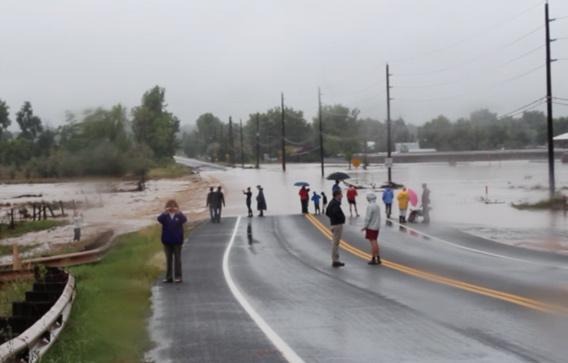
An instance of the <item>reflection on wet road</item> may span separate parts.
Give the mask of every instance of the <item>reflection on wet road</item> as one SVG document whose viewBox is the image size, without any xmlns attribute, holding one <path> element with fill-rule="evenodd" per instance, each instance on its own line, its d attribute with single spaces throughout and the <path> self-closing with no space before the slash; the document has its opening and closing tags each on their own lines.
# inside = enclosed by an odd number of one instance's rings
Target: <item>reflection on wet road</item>
<svg viewBox="0 0 568 363">
<path fill-rule="evenodd" d="M 282 361 L 286 359 L 270 340 L 244 311 L 227 287 L 220 272 L 223 252 L 235 230 L 228 266 L 233 280 L 246 302 L 298 357 L 307 362 L 417 361 L 426 362 L 563 362 L 568 352 L 564 342 L 568 328 L 565 317 L 551 311 L 566 303 L 567 261 L 562 257 L 525 250 L 491 250 L 491 245 L 479 245 L 480 250 L 495 252 L 495 256 L 478 253 L 399 231 L 398 226 L 384 227 L 380 236 L 381 253 L 386 263 L 382 266 L 369 266 L 366 262 L 369 246 L 361 234 L 357 219 L 351 219 L 345 227 L 342 259 L 347 265 L 340 270 L 330 266 L 330 246 L 326 220 L 298 215 L 247 219 L 226 219 L 219 225 L 205 224 L 192 234 L 184 251 L 184 284 L 180 286 L 158 286 L 154 291 L 155 307 L 154 328 L 162 338 L 154 357 L 159 361 L 232 362 Z M 497 255 L 514 257 L 507 260 Z M 522 263 L 521 258 L 533 263 Z"/>
</svg>

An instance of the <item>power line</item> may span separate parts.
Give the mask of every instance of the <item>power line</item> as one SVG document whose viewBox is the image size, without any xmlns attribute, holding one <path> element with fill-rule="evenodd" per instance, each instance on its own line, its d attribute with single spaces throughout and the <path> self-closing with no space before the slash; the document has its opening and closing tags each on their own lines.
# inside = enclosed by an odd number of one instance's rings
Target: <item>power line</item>
<svg viewBox="0 0 568 363">
<path fill-rule="evenodd" d="M 490 49 L 485 52 L 482 52 L 474 56 L 463 62 L 457 63 L 446 67 L 424 72 L 416 73 L 397 73 L 397 77 L 421 76 L 438 74 L 443 73 L 471 64 L 475 63 L 478 59 L 482 58 L 489 54 L 492 54 L 496 51 L 503 50 L 508 48 L 512 46 L 541 30 L 545 27 L 541 25 L 517 38 L 512 41 Z"/>
<path fill-rule="evenodd" d="M 545 48 L 546 45 L 541 45 L 528 51 L 515 58 L 512 59 L 500 65 L 501 67 L 509 64 L 519 60 L 526 57 L 527 56 L 532 54 L 541 49 Z"/>
<path fill-rule="evenodd" d="M 525 77 L 545 67 L 547 65 L 543 64 L 539 66 L 538 66 L 518 75 L 504 80 L 497 83 L 495 84 L 498 85 L 499 85 L 511 82 Z"/>
<path fill-rule="evenodd" d="M 567 101 L 568 103 L 568 98 L 557 97 L 553 97 L 553 99 L 564 101 Z"/>
<path fill-rule="evenodd" d="M 394 63 L 403 63 L 425 57 L 452 49 L 457 47 L 461 45 L 465 42 L 504 26 L 507 25 L 520 17 L 525 14 L 540 6 L 545 2 L 540 1 L 539 2 L 528 8 L 518 13 L 512 17 L 507 20 L 500 21 L 489 27 L 485 28 L 480 31 L 463 38 L 447 46 L 435 49 L 428 52 L 404 59 L 394 60 Z"/>
<path fill-rule="evenodd" d="M 497 117 L 500 119 L 512 116 L 520 112 L 524 112 L 532 107 L 537 107 L 544 103 L 546 98 L 546 97 L 543 96 L 527 104 L 517 108 L 512 111 L 502 114 Z"/>
</svg>

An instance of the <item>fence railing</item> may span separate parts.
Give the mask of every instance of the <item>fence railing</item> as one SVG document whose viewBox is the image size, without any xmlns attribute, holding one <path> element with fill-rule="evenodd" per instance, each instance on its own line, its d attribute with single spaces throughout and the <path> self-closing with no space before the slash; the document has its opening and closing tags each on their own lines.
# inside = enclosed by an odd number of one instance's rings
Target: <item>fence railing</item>
<svg viewBox="0 0 568 363">
<path fill-rule="evenodd" d="M 41 357 L 50 347 L 59 335 L 68 320 L 75 295 L 75 281 L 72 275 L 68 275 L 67 281 L 62 293 L 53 306 L 38 320 L 30 327 L 16 337 L 0 345 L 0 362 L 4 363 L 21 362 L 31 363 L 38 362 Z"/>
</svg>

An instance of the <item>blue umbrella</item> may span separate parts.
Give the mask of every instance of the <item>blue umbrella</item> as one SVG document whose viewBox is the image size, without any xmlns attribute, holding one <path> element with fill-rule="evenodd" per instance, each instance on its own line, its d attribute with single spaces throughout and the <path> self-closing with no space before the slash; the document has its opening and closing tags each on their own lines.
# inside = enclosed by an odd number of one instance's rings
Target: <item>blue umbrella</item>
<svg viewBox="0 0 568 363">
<path fill-rule="evenodd" d="M 309 183 L 301 181 L 294 183 L 294 186 L 300 187 L 305 186 L 307 186 L 305 187 L 309 186 Z"/>
</svg>

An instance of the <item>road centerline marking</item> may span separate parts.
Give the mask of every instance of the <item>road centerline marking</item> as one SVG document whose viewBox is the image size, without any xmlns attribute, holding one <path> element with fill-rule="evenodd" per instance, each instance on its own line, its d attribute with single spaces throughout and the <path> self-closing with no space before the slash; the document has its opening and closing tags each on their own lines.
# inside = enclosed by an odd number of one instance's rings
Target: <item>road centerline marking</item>
<svg viewBox="0 0 568 363">
<path fill-rule="evenodd" d="M 291 363 L 304 363 L 303 359 L 299 357 L 295 351 L 275 332 L 246 299 L 235 283 L 230 272 L 229 265 L 229 261 L 230 253 L 236 237 L 240 223 L 241 217 L 239 216 L 236 221 L 229 243 L 228 243 L 223 256 L 222 267 L 225 280 L 230 290 L 235 298 L 246 312 L 272 343 L 280 352 L 287 361 Z"/>
<path fill-rule="evenodd" d="M 504 301 L 542 312 L 551 313 L 561 313 L 568 316 L 568 308 L 561 306 L 551 305 L 540 301 L 496 290 L 435 274 L 397 263 L 382 258 L 384 266 L 391 269 L 429 281 L 448 286 Z M 357 248 L 345 241 L 341 239 L 340 247 L 350 253 L 362 259 L 369 260 L 371 255 Z M 310 215 L 305 215 L 309 222 L 325 236 L 329 239 L 332 239 L 331 231 L 316 218 Z"/>
</svg>

